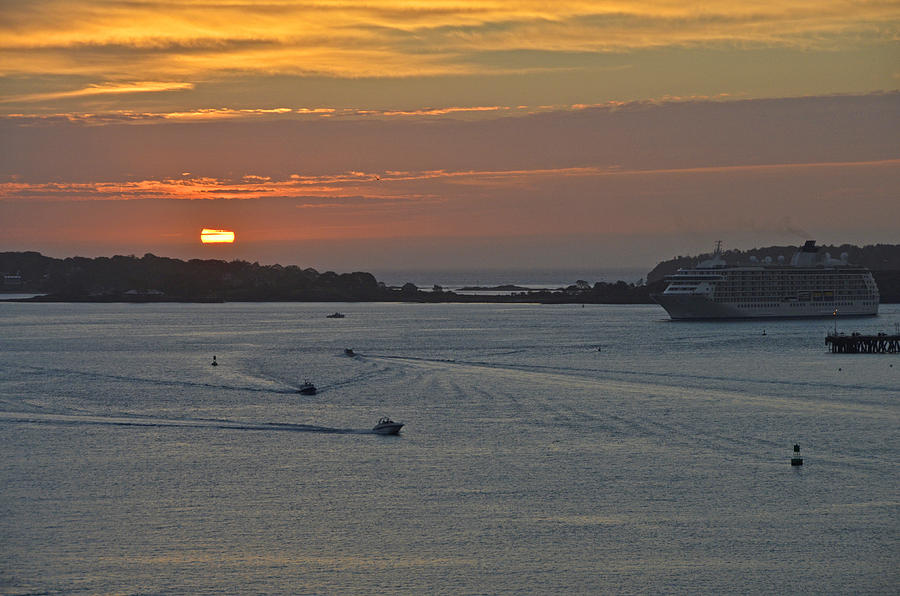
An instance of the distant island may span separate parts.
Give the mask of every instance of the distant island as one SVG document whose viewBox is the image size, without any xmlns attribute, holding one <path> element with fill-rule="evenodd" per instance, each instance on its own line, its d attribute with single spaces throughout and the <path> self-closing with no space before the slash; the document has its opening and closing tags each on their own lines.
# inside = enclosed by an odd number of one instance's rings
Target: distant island
<svg viewBox="0 0 900 596">
<path fill-rule="evenodd" d="M 362 302 L 394 301 L 415 302 L 593 304 L 653 304 L 652 295 L 665 289 L 664 276 L 696 263 L 700 257 L 676 257 L 658 264 L 648 275 L 648 282 L 627 283 L 623 281 L 590 283 L 581 279 L 564 288 L 538 290 L 512 285 L 486 287 L 474 286 L 459 290 L 485 292 L 478 295 L 457 293 L 437 286 L 424 290 L 409 282 L 400 286 L 388 286 L 367 272 L 338 273 L 295 266 L 265 265 L 238 260 L 232 261 L 194 259 L 186 261 L 146 254 L 142 257 L 131 256 L 53 258 L 31 251 L 0 253 L 3 292 L 31 293 L 37 296 L 15 300 L 39 302 L 226 302 L 249 301 Z M 900 303 L 900 245 L 821 247 L 833 254 L 848 253 L 851 262 L 867 266 L 872 271 L 880 290 L 882 303 Z M 737 262 L 794 252 L 795 247 L 770 247 L 745 251 L 727 251 L 724 256 L 728 261 Z"/>
</svg>

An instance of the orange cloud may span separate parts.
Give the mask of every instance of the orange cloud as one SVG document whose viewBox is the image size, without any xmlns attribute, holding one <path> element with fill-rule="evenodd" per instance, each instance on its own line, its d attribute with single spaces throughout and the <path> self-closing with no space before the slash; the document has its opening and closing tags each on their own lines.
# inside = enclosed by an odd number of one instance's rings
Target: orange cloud
<svg viewBox="0 0 900 596">
<path fill-rule="evenodd" d="M 622 52 L 641 48 L 739 44 L 830 49 L 881 40 L 890 44 L 897 36 L 898 5 L 890 2 L 859 2 L 852 0 L 823 0 L 813 3 L 788 3 L 772 0 L 744 3 L 727 0 L 672 2 L 668 0 L 579 0 L 551 3 L 528 0 L 438 0 L 426 3 L 412 3 L 401 0 L 306 2 L 275 0 L 260 4 L 187 0 L 176 3 L 156 1 L 117 3 L 53 0 L 36 0 L 6 6 L 0 32 L 0 74 L 76 73 L 91 77 L 123 79 L 141 71 L 161 80 L 199 80 L 216 73 L 309 74 L 345 77 L 397 77 L 528 71 L 537 68 L 555 68 L 552 64 L 526 61 L 490 66 L 473 58 L 485 52 Z"/>
<path fill-rule="evenodd" d="M 474 112 L 494 112 L 511 110 L 511 108 L 504 106 L 479 106 L 477 107 L 457 107 L 435 108 L 415 110 L 404 110 L 384 111 L 380 113 L 385 116 L 440 116 L 457 113 Z"/>
<path fill-rule="evenodd" d="M 315 108 L 209 108 L 163 112 L 138 112 L 122 110 L 114 110 L 97 113 L 72 112 L 64 113 L 3 114 L 0 118 L 28 124 L 51 123 L 61 121 L 91 125 L 126 124 L 142 124 L 169 121 L 209 121 L 268 118 L 294 118 L 298 119 L 315 118 L 342 119 L 399 118 L 438 118 L 449 115 L 462 119 L 494 118 L 499 115 L 524 116 L 550 112 L 576 111 L 594 109 L 613 109 L 641 105 L 660 105 L 669 103 L 707 101 L 723 101 L 735 98 L 732 94 L 722 93 L 717 95 L 665 96 L 647 99 L 639 102 L 609 101 L 586 104 L 582 103 L 532 106 L 528 105 L 504 106 L 449 106 L 404 110 L 387 110 L 321 107 Z"/>
<path fill-rule="evenodd" d="M 185 82 L 142 82 L 94 84 L 84 88 L 74 90 L 13 96 L 0 99 L 0 103 L 19 102 L 39 102 L 57 99 L 103 95 L 162 92 L 192 89 L 195 85 Z"/>
<path fill-rule="evenodd" d="M 428 190 L 435 184 L 462 185 L 487 188 L 522 186 L 569 178 L 643 177 L 675 174 L 688 175 L 752 172 L 784 172 L 796 170 L 900 166 L 900 159 L 854 162 L 832 162 L 645 169 L 626 169 L 616 166 L 594 166 L 508 170 L 479 170 L 447 171 L 443 170 L 367 172 L 354 171 L 327 175 L 290 175 L 286 180 L 272 180 L 269 176 L 246 175 L 237 181 L 206 177 L 191 178 L 187 172 L 182 179 L 150 180 L 119 182 L 75 183 L 29 183 L 14 181 L 0 183 L 0 200 L 118 200 L 155 199 L 184 200 L 285 198 L 302 199 L 363 199 L 369 201 L 405 201 L 430 200 L 440 196 L 436 189 Z M 316 201 L 303 206 L 320 208 L 324 203 Z M 356 208 L 358 203 L 329 203 Z"/>
</svg>

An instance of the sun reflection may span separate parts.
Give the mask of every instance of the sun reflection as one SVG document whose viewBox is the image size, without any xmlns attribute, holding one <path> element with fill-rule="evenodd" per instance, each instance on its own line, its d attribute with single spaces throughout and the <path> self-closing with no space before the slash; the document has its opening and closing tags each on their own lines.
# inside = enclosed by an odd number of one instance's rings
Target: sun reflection
<svg viewBox="0 0 900 596">
<path fill-rule="evenodd" d="M 210 229 L 203 228 L 201 232 L 201 242 L 205 244 L 212 243 L 233 243 L 235 239 L 235 235 L 233 231 L 228 230 Z"/>
</svg>

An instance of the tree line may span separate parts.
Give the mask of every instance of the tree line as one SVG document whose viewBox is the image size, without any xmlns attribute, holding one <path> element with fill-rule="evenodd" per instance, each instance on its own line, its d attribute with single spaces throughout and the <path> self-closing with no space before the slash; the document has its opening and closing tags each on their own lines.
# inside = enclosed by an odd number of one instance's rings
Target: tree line
<svg viewBox="0 0 900 596">
<path fill-rule="evenodd" d="M 648 276 L 649 283 L 599 282 L 592 284 L 580 279 L 570 286 L 553 290 L 524 290 L 495 295 L 474 295 L 454 293 L 437 286 L 426 292 L 409 282 L 399 287 L 388 286 L 366 272 L 338 273 L 294 266 L 266 265 L 239 260 L 182 260 L 146 254 L 142 257 L 131 256 L 51 258 L 36 252 L 1 252 L 0 271 L 3 275 L 3 290 L 41 294 L 32 300 L 55 301 L 123 301 L 138 302 L 161 301 L 292 301 L 343 302 L 366 301 L 594 303 L 619 304 L 648 304 L 653 302 L 652 295 L 665 289 L 664 275 L 696 264 L 698 257 L 677 257 L 656 266 Z M 881 293 L 882 302 L 900 302 L 900 245 L 878 245 L 874 250 L 858 249 L 856 262 L 872 261 L 881 267 L 870 266 Z M 777 253 L 781 246 L 741 253 L 727 252 L 725 258 L 734 263 L 752 254 L 761 259 Z M 842 245 L 833 255 L 851 251 Z"/>
</svg>

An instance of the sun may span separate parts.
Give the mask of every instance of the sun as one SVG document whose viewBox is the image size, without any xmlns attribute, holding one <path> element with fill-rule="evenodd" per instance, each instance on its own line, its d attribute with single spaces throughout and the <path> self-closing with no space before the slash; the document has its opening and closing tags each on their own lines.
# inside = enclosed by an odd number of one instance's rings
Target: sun
<svg viewBox="0 0 900 596">
<path fill-rule="evenodd" d="M 201 232 L 201 242 L 204 244 L 210 244 L 233 243 L 235 240 L 235 236 L 234 232 L 230 230 L 210 229 L 203 228 Z"/>
</svg>

